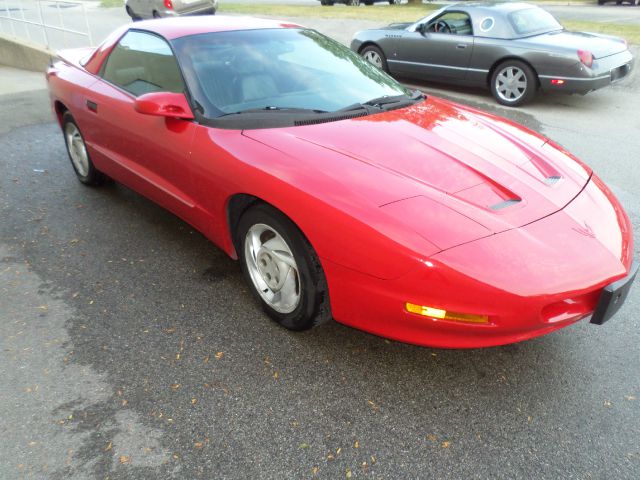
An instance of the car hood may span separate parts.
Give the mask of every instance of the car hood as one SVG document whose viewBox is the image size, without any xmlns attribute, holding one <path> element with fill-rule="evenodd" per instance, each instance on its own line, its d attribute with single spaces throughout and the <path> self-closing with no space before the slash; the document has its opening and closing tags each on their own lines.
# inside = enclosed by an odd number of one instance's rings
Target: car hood
<svg viewBox="0 0 640 480">
<path fill-rule="evenodd" d="M 244 135 L 289 155 L 294 151 L 302 168 L 316 169 L 319 175 L 331 175 L 355 201 L 364 202 L 381 209 L 416 231 L 441 249 L 528 224 L 562 209 L 583 189 L 590 177 L 591 171 L 564 151 L 541 136 L 511 122 L 442 100 L 431 98 L 411 107 L 353 119 L 301 127 L 244 131 Z"/>
<path fill-rule="evenodd" d="M 601 58 L 616 54 L 625 51 L 627 47 L 626 43 L 621 39 L 595 34 L 580 32 L 572 32 L 563 30 L 530 37 L 523 40 L 535 48 L 560 48 L 570 50 L 583 50 L 590 51 L 595 58 Z M 575 59 L 578 60 L 577 54 Z"/>
</svg>

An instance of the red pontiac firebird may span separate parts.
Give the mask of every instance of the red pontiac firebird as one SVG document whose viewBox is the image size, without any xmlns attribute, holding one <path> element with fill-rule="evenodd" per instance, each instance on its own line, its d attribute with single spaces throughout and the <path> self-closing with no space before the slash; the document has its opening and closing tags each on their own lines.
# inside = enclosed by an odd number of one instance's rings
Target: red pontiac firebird
<svg viewBox="0 0 640 480">
<path fill-rule="evenodd" d="M 249 285 L 269 316 L 288 329 L 303 330 L 329 319 L 376 334 L 420 345 L 455 348 L 501 345 L 546 334 L 588 317 L 598 325 L 609 319 L 623 303 L 637 271 L 630 220 L 610 190 L 588 167 L 550 140 L 507 120 L 409 90 L 343 46 L 311 29 L 274 21 L 221 16 L 154 20 L 120 28 L 96 49 L 63 51 L 47 73 L 52 101 L 76 175 L 83 184 L 98 185 L 110 177 L 153 200 L 195 227 L 233 258 L 238 258 Z"/>
</svg>

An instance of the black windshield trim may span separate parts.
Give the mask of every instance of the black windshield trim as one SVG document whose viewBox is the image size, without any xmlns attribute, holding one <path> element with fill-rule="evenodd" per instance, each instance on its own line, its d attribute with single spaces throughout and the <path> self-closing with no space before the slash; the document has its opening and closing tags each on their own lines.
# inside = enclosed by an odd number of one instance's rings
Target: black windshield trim
<svg viewBox="0 0 640 480">
<path fill-rule="evenodd" d="M 302 112 L 295 113 L 281 112 L 276 115 L 269 111 L 260 111 L 235 115 L 229 115 L 221 117 L 209 118 L 199 115 L 197 119 L 200 124 L 217 129 L 238 130 L 251 130 L 305 126 L 353 119 L 387 112 L 391 110 L 410 107 L 420 102 L 415 101 L 410 103 L 404 103 L 398 106 L 394 105 L 390 108 L 382 109 L 371 107 L 364 109 L 345 112 L 328 112 L 324 113 Z M 426 101 L 426 97 L 422 101 Z"/>
</svg>

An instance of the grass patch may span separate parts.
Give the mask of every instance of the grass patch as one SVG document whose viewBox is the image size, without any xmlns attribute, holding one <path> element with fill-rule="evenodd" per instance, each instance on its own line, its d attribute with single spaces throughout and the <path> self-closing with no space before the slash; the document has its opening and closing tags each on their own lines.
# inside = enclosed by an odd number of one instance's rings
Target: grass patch
<svg viewBox="0 0 640 480">
<path fill-rule="evenodd" d="M 221 2 L 219 12 L 224 13 L 271 16 L 285 19 L 292 17 L 312 17 L 317 18 L 367 20 L 390 23 L 415 21 L 427 15 L 431 11 L 441 7 L 437 4 L 407 5 L 387 5 L 372 7 L 348 7 L 340 5 L 332 7 L 274 4 L 238 4 Z M 568 30 L 607 34 L 624 38 L 630 44 L 640 44 L 640 25 L 586 21 L 567 21 L 561 21 Z"/>
<path fill-rule="evenodd" d="M 561 22 L 566 29 L 574 31 L 580 31 L 592 33 L 600 33 L 623 38 L 630 44 L 640 44 L 640 25 L 604 23 L 589 21 L 567 21 L 569 20 Z"/>
<path fill-rule="evenodd" d="M 318 1 L 318 6 L 274 4 L 239 4 L 220 2 L 219 13 L 223 14 L 264 15 L 284 18 L 295 17 L 308 17 L 332 19 L 342 19 L 367 20 L 390 23 L 415 21 L 425 16 L 430 12 L 442 6 L 437 4 L 410 5 L 406 4 L 400 5 L 384 5 L 372 7 L 349 7 L 342 5 L 327 7 L 321 6 Z"/>
<path fill-rule="evenodd" d="M 124 7 L 124 0 L 101 0 L 101 2 L 100 6 L 104 8 Z"/>
</svg>

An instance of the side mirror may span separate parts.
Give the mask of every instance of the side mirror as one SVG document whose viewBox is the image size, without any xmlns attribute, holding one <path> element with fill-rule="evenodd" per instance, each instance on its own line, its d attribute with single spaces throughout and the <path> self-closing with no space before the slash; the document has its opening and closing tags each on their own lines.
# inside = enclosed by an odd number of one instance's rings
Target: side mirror
<svg viewBox="0 0 640 480">
<path fill-rule="evenodd" d="M 141 114 L 189 120 L 193 120 L 194 116 L 184 94 L 179 93 L 159 92 L 154 92 L 143 95 L 137 98 L 134 104 L 134 109 Z"/>
</svg>

